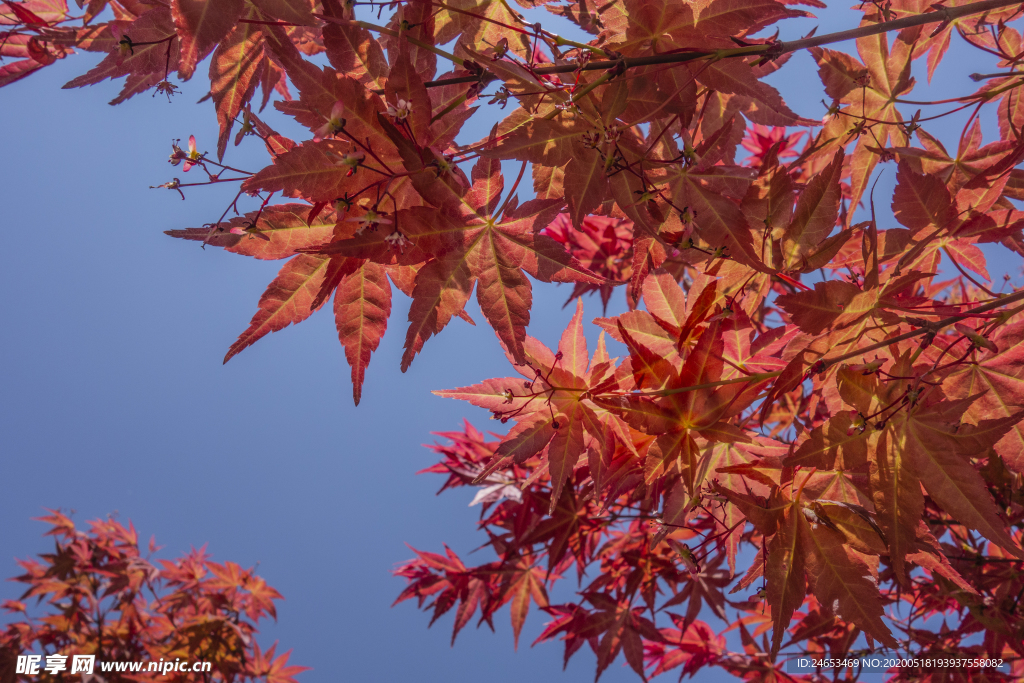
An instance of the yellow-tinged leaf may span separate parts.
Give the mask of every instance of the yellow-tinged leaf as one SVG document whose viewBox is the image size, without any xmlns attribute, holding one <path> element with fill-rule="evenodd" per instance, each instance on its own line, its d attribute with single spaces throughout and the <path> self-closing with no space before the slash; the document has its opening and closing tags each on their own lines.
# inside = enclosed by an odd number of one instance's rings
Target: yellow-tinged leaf
<svg viewBox="0 0 1024 683">
<path fill-rule="evenodd" d="M 247 329 L 230 348 L 224 359 L 225 363 L 241 351 L 269 333 L 278 331 L 291 324 L 301 322 L 311 315 L 310 305 L 316 296 L 324 279 L 329 258 L 324 256 L 309 254 L 299 254 L 287 262 L 261 297 L 258 310 Z"/>
<path fill-rule="evenodd" d="M 899 644 L 882 621 L 883 608 L 878 590 L 876 572 L 869 564 L 867 557 L 843 543 L 843 536 L 821 524 L 812 524 L 801 514 L 798 521 L 801 544 L 806 552 L 806 568 L 811 588 L 817 598 L 826 608 L 855 625 L 887 647 L 896 648 Z"/>
<path fill-rule="evenodd" d="M 766 572 L 767 588 L 767 599 L 771 609 L 773 627 L 772 648 L 771 653 L 773 658 L 778 652 L 793 614 L 803 603 L 806 593 L 805 568 L 806 555 L 799 546 L 800 541 L 798 525 L 803 517 L 798 511 L 790 509 L 775 535 L 769 543 Z"/>
<path fill-rule="evenodd" d="M 376 350 L 386 329 L 391 309 L 391 288 L 386 275 L 384 266 L 371 262 L 365 262 L 358 270 L 342 279 L 335 294 L 334 309 L 340 342 L 345 348 L 345 353 L 352 370 L 353 393 L 355 404 L 359 404 L 366 369 L 372 353 Z"/>
<path fill-rule="evenodd" d="M 947 512 L 962 523 L 976 530 L 1017 557 L 1024 558 L 1024 553 L 1011 538 L 982 477 L 970 462 L 969 457 L 981 455 L 1004 435 L 1020 418 L 1020 414 L 1001 419 L 981 421 L 977 426 L 964 424 L 955 430 L 950 426 L 951 421 L 959 418 L 963 411 L 948 403 L 918 408 L 893 420 L 893 426 L 903 455 L 906 459 L 908 468 L 924 485 L 931 497 Z"/>
<path fill-rule="evenodd" d="M 217 117 L 220 128 L 217 147 L 218 160 L 223 158 L 235 119 L 252 96 L 266 66 L 263 44 L 264 38 L 258 24 L 238 23 L 216 49 L 210 63 L 210 91 L 217 113 Z"/>
</svg>

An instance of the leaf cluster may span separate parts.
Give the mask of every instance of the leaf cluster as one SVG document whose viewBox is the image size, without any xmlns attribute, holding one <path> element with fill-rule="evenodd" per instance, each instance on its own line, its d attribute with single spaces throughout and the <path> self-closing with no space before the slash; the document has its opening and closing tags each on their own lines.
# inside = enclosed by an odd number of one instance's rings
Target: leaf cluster
<svg viewBox="0 0 1024 683">
<path fill-rule="evenodd" d="M 215 563 L 204 549 L 194 550 L 175 561 L 151 558 L 158 549 L 153 539 L 144 555 L 135 528 L 112 519 L 89 521 L 87 530 L 79 530 L 70 518 L 57 510 L 39 520 L 49 523 L 55 549 L 36 558 L 18 561 L 25 573 L 12 579 L 26 586 L 21 599 L 5 602 L 3 606 L 13 617 L 0 633 L 0 680 L 9 681 L 29 679 L 14 672 L 19 654 L 95 655 L 97 661 L 183 661 L 212 663 L 211 671 L 203 674 L 204 681 L 223 683 L 266 681 L 270 683 L 295 683 L 294 676 L 308 668 L 288 664 L 290 652 L 276 655 L 276 644 L 263 651 L 255 639 L 259 622 L 267 617 L 277 618 L 274 602 L 283 598 L 257 574 L 232 562 Z M 102 679 L 115 683 L 148 679 L 152 676 L 110 671 Z M 68 670 L 55 674 L 44 672 L 31 680 L 58 681 L 80 680 L 84 674 L 70 674 Z M 163 675 L 169 681 L 197 681 L 191 672 L 169 672 Z M 45 609 L 43 616 L 33 616 L 31 601 Z"/>
<path fill-rule="evenodd" d="M 171 75 L 188 80 L 209 56 L 210 95 L 220 129 L 215 155 L 173 145 L 170 164 L 206 177 L 161 185 L 178 192 L 197 184 L 238 183 L 238 197 L 217 221 L 168 234 L 255 258 L 286 261 L 225 361 L 264 336 L 304 320 L 331 300 L 358 404 L 369 360 L 388 327 L 394 285 L 411 300 L 402 369 L 456 317 L 475 324 L 465 307 L 473 294 L 517 375 L 436 393 L 480 406 L 511 429 L 494 443 L 469 427 L 438 448 L 448 487 L 474 486 L 493 560 L 472 568 L 453 553 L 421 553 L 397 572 L 410 582 L 402 595 L 441 615 L 455 610 L 454 636 L 475 617 L 487 624 L 508 603 L 517 641 L 532 602 L 553 617 L 540 640 L 563 639 L 567 660 L 586 643 L 596 653 L 598 677 L 620 653 L 641 678 L 680 667 L 683 676 L 712 665 L 749 680 L 794 679 L 783 670 L 787 656 L 898 651 L 918 657 L 1000 659 L 1012 669 L 899 669 L 896 678 L 1007 680 L 1022 677 L 1024 485 L 1024 291 L 993 283 L 984 249 L 1024 256 L 1024 153 L 1019 2 L 863 2 L 859 28 L 783 42 L 762 32 L 806 12 L 780 0 L 536 2 L 594 37 L 587 44 L 567 39 L 528 21 L 505 0 L 368 2 L 379 18 L 340 0 L 92 1 L 80 18 L 50 0 L 4 3 L 5 54 L 22 58 L 3 67 L 1 86 L 79 48 L 108 54 L 69 88 L 124 78 L 116 103 L 148 90 L 172 95 Z M 914 62 L 923 59 L 930 79 L 955 39 L 993 66 L 973 93 L 940 102 L 912 100 Z M 804 48 L 817 63 L 825 117 L 797 115 L 764 79 Z M 577 311 L 554 351 L 528 334 L 535 281 L 572 283 Z M 624 287 L 629 311 L 593 321 L 604 332 L 592 354 L 586 341 L 581 296 L 597 292 L 606 306 L 616 286 Z M 253 174 L 224 164 L 231 136 L 263 144 L 270 163 Z M 293 141 L 276 132 L 254 100 L 261 99 L 308 130 L 308 139 Z M 485 105 L 503 117 L 483 139 L 466 145 L 462 129 Z M 552 605 L 549 590 L 575 566 L 579 600 Z M 884 164 L 895 166 L 895 191 L 876 202 L 871 181 Z M 931 122 L 959 115 L 965 122 L 957 140 L 940 141 Z M 999 139 L 984 143 L 981 119 L 998 121 Z M 744 652 L 729 651 L 723 634 L 737 630 Z M 826 46 L 855 39 L 855 55 Z M 245 194 L 260 200 L 257 210 L 240 212 Z M 612 358 L 607 337 L 624 346 L 624 357 Z M 697 619 L 705 607 L 726 627 Z M 501 163 L 519 171 L 508 184 Z M 115 19 L 95 22 L 106 7 Z"/>
</svg>

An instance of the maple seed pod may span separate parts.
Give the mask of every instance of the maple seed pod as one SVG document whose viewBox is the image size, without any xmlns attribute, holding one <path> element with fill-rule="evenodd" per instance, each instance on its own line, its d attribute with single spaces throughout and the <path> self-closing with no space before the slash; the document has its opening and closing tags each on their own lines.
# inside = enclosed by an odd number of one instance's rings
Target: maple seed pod
<svg viewBox="0 0 1024 683">
<path fill-rule="evenodd" d="M 153 97 L 161 93 L 166 95 L 169 103 L 171 101 L 171 97 L 179 92 L 179 88 L 168 81 L 164 80 L 156 84 L 153 95 Z"/>
<path fill-rule="evenodd" d="M 619 60 L 613 68 L 608 69 L 606 73 L 609 74 L 610 78 L 613 79 L 625 73 L 627 68 L 626 64 L 624 60 Z"/>
<path fill-rule="evenodd" d="M 509 48 L 509 42 L 507 37 L 502 37 L 495 45 L 492 60 L 495 61 L 502 59 L 506 54 Z"/>
<path fill-rule="evenodd" d="M 709 500 L 720 504 L 724 504 L 728 502 L 727 498 L 710 491 L 705 491 L 703 494 L 704 497 Z"/>
<path fill-rule="evenodd" d="M 680 544 L 676 546 L 677 553 L 682 560 L 684 565 L 689 573 L 694 576 L 699 575 L 701 571 L 700 566 L 696 560 L 696 558 L 690 548 L 685 544 Z"/>
<path fill-rule="evenodd" d="M 387 114 L 399 120 L 406 120 L 411 113 L 413 109 L 412 103 L 403 99 L 398 99 L 397 104 L 393 105 L 388 105 L 387 110 Z"/>
<path fill-rule="evenodd" d="M 314 133 L 314 141 L 319 141 L 323 138 L 334 135 L 342 131 L 346 123 L 344 116 L 345 112 L 345 107 L 342 101 L 338 100 L 334 104 L 325 124 L 319 127 Z"/>
<path fill-rule="evenodd" d="M 150 189 L 163 188 L 172 190 L 177 191 L 180 196 L 182 200 L 186 200 L 184 194 L 180 187 L 180 180 L 177 178 L 175 178 L 170 181 L 156 186 L 150 186 Z"/>
<path fill-rule="evenodd" d="M 385 237 L 385 241 L 394 249 L 398 250 L 400 253 L 404 253 L 405 246 L 412 243 L 400 231 L 396 230 Z"/>
<path fill-rule="evenodd" d="M 356 217 L 346 217 L 345 222 L 355 222 L 360 224 L 355 234 L 360 236 L 368 227 L 372 232 L 377 229 L 378 224 L 393 224 L 392 220 L 385 218 L 386 214 L 383 212 L 378 212 L 373 208 L 366 208 L 364 215 Z"/>
<path fill-rule="evenodd" d="M 500 104 L 502 109 L 504 109 L 508 102 L 509 92 L 505 86 L 501 86 L 492 97 L 488 104 Z"/>
<path fill-rule="evenodd" d="M 186 155 L 179 145 L 180 139 L 172 140 L 172 152 L 169 157 L 169 162 L 172 166 L 176 166 L 182 162 L 186 157 Z"/>
<path fill-rule="evenodd" d="M 681 239 L 686 240 L 692 247 L 692 239 L 690 239 L 695 229 L 695 225 L 694 223 L 697 213 L 688 206 L 687 205 L 680 214 L 680 219 L 683 225 L 683 229 Z"/>
<path fill-rule="evenodd" d="M 352 208 L 353 202 L 347 197 L 336 198 L 333 204 L 338 220 L 344 220 L 348 210 Z"/>
<path fill-rule="evenodd" d="M 600 144 L 600 135 L 596 132 L 588 132 L 581 136 L 582 143 L 589 149 L 597 149 Z"/>
<path fill-rule="evenodd" d="M 179 161 L 183 161 L 183 171 L 187 172 L 193 167 L 201 163 L 203 155 L 197 151 L 195 135 L 189 136 L 189 148 L 187 153 L 182 150 L 177 144 L 177 140 L 172 145 L 172 154 L 170 158 L 170 163 L 176 166 Z"/>
<path fill-rule="evenodd" d="M 603 141 L 606 143 L 614 144 L 620 139 L 622 132 L 622 127 L 618 125 L 613 125 L 607 128 L 606 128 L 603 134 Z"/>
<path fill-rule="evenodd" d="M 234 226 L 229 231 L 230 233 L 238 235 L 246 235 L 247 233 L 249 239 L 257 238 L 257 237 L 265 241 L 270 241 L 270 237 L 266 236 L 252 221 L 247 221 L 241 226 Z"/>
<path fill-rule="evenodd" d="M 851 417 L 851 424 L 847 431 L 847 436 L 852 436 L 861 433 L 865 430 L 867 423 L 863 415 L 858 411 L 850 411 Z"/>
<path fill-rule="evenodd" d="M 691 166 L 697 159 L 696 151 L 689 142 L 686 142 L 683 150 L 681 154 L 684 166 Z"/>
<path fill-rule="evenodd" d="M 998 351 L 996 345 L 977 332 L 977 331 L 961 323 L 956 323 L 954 326 L 956 330 L 968 338 L 973 345 L 978 348 L 984 348 L 994 353 Z"/>
<path fill-rule="evenodd" d="M 430 163 L 430 165 L 435 167 L 437 177 L 440 177 L 442 174 L 447 175 L 454 173 L 455 168 L 453 164 L 453 155 L 443 155 L 434 158 Z"/>
<path fill-rule="evenodd" d="M 855 372 L 859 372 L 864 375 L 868 375 L 876 373 L 884 363 L 884 359 L 876 359 L 876 360 L 866 363 L 848 366 L 848 370 Z"/>
<path fill-rule="evenodd" d="M 825 116 L 821 119 L 821 126 L 826 126 L 838 115 L 839 111 L 839 107 L 834 105 L 827 108 L 827 112 Z"/>
<path fill-rule="evenodd" d="M 251 109 L 249 105 L 247 105 L 242 112 L 242 123 L 240 129 L 236 135 L 234 145 L 238 146 L 243 138 L 248 135 L 256 134 L 255 127 L 252 121 L 251 114 Z"/>
<path fill-rule="evenodd" d="M 800 510 L 807 519 L 810 524 L 812 529 L 816 529 L 821 522 L 821 521 L 815 511 L 806 507 L 804 507 Z"/>
<path fill-rule="evenodd" d="M 125 35 L 121 37 L 118 43 L 118 49 L 120 57 L 133 56 L 134 54 L 134 46 L 133 42 L 129 36 Z"/>
</svg>

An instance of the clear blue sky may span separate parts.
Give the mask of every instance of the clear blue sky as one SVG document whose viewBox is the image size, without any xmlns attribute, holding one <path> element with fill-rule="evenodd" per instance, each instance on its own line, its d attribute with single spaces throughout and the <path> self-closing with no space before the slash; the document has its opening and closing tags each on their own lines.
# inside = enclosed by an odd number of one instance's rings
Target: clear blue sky
<svg viewBox="0 0 1024 683">
<path fill-rule="evenodd" d="M 389 608 L 404 583 L 388 574 L 394 564 L 412 557 L 405 543 L 436 552 L 445 541 L 463 555 L 480 544 L 469 489 L 434 497 L 441 478 L 413 473 L 432 463 L 429 432 L 455 430 L 466 416 L 482 429 L 494 428 L 484 412 L 428 393 L 509 373 L 491 329 L 455 320 L 439 338 L 431 339 L 405 376 L 398 371 L 408 300 L 398 294 L 389 332 L 370 366 L 362 404 L 354 409 L 346 364 L 328 311 L 262 341 L 222 367 L 226 347 L 246 328 L 261 293 L 282 262 L 260 262 L 168 238 L 162 231 L 214 221 L 230 198 L 230 189 L 193 189 L 183 203 L 175 193 L 146 188 L 184 174 L 166 163 L 171 140 L 196 134 L 201 150 L 215 149 L 216 125 L 211 104 L 193 105 L 204 93 L 203 80 L 187 83 L 173 102 L 143 94 L 116 108 L 106 104 L 121 87 L 113 82 L 70 92 L 59 87 L 99 59 L 84 52 L 0 91 L 0 106 L 6 131 L 0 184 L 4 213 L 0 312 L 0 482 L 1 576 L 18 574 L 14 559 L 47 550 L 43 524 L 29 520 L 48 507 L 75 510 L 78 522 L 115 512 L 164 546 L 163 558 L 206 544 L 216 560 L 259 565 L 259 573 L 284 594 L 277 624 L 265 628 L 260 642 L 295 649 L 291 662 L 314 667 L 300 681 L 447 681 L 592 680 L 594 657 L 582 651 L 561 675 L 561 643 L 528 648 L 547 616 L 531 613 L 519 652 L 514 652 L 506 608 L 496 619 L 498 634 L 467 629 L 450 649 L 451 616 L 427 631 L 428 618 L 409 603 Z M 821 87 L 808 54 L 799 54 L 772 79 L 798 114 L 821 117 Z M 531 333 L 551 345 L 571 316 L 561 305 L 570 290 L 536 283 Z M 965 75 L 991 66 L 971 52 L 955 49 L 960 58 L 946 58 L 928 95 L 942 97 L 975 89 Z M 822 19 L 782 22 L 782 39 L 801 36 L 816 24 L 824 32 L 856 26 L 858 12 L 822 10 Z M 255 171 L 269 161 L 251 138 L 227 157 L 232 165 Z M 619 660 L 602 678 L 611 682 L 637 679 Z M 876 195 L 886 197 L 895 175 L 890 165 Z M 0 599 L 17 597 L 18 585 L 4 583 Z M 586 299 L 587 317 L 601 315 L 598 300 Z M 548 14 L 539 13 L 546 26 L 561 28 Z M 281 115 L 267 116 L 286 133 Z M 720 669 L 697 680 L 723 678 Z M 926 92 L 923 72 L 915 96 Z"/>
</svg>

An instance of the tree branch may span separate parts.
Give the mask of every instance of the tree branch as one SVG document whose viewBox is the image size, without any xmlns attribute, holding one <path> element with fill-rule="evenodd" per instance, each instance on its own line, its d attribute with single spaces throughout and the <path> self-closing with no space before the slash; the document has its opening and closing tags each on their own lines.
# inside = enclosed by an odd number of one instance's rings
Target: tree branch
<svg viewBox="0 0 1024 683">
<path fill-rule="evenodd" d="M 535 75 L 546 75 L 584 71 L 632 68 L 643 66 L 680 63 L 706 58 L 723 59 L 761 55 L 773 59 L 784 54 L 822 45 L 845 41 L 911 27 L 951 21 L 960 17 L 1022 4 L 1019 0 L 987 0 L 958 7 L 941 9 L 931 12 L 829 34 L 786 42 L 780 41 L 737 48 L 706 51 L 690 51 L 611 60 L 593 61 L 581 66 L 570 64 L 541 67 L 533 69 Z M 495 76 L 485 75 L 449 78 L 429 81 L 424 84 L 428 88 L 463 83 L 490 82 Z"/>
</svg>

